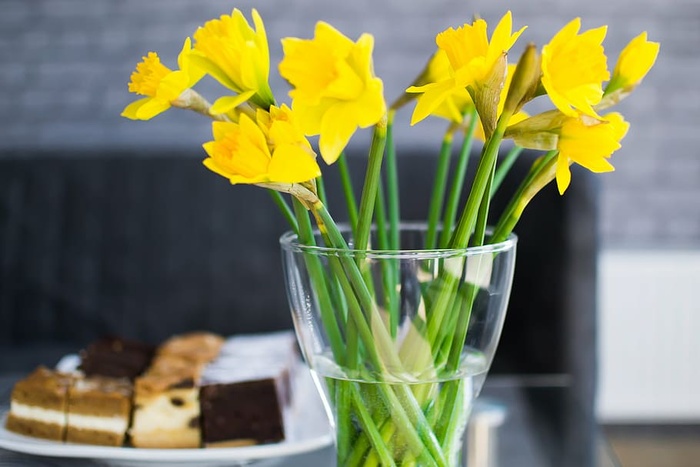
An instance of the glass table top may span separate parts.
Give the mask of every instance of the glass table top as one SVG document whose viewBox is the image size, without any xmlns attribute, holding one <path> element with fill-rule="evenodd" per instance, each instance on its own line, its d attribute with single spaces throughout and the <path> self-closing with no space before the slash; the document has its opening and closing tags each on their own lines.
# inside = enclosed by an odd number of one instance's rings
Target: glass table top
<svg viewBox="0 0 700 467">
<path fill-rule="evenodd" d="M 522 377 L 493 375 L 488 378 L 483 390 L 475 405 L 466 437 L 464 465 L 468 467 L 616 467 L 620 465 L 609 447 L 601 429 L 576 400 L 575 392 L 565 377 L 551 376 Z M 96 466 L 105 464 L 97 461 L 26 455 L 0 449 L 0 465 L 35 466 Z M 324 466 L 335 466 L 333 447 L 329 446 L 300 455 L 259 461 L 251 464 L 262 467 L 275 465 L 293 467 Z M 12 386 L 20 375 L 0 375 L 0 407 L 6 408 Z M 142 463 L 124 462 L 119 465 L 136 465 L 156 467 L 164 465 L 198 465 L 202 464 Z M 216 465 L 239 465 L 225 462 Z"/>
</svg>

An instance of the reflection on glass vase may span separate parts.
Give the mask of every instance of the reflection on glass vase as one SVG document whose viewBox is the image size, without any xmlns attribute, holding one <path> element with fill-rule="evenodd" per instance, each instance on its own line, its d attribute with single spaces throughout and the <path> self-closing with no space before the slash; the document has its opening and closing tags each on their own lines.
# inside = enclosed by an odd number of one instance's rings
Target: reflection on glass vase
<svg viewBox="0 0 700 467">
<path fill-rule="evenodd" d="M 480 391 L 493 357 L 502 328 L 513 276 L 516 240 L 514 236 L 499 244 L 462 249 L 424 250 L 426 227 L 421 224 L 402 224 L 400 231 L 401 250 L 393 251 L 339 249 L 299 244 L 296 234 L 286 233 L 281 239 L 287 293 L 299 342 L 323 399 L 336 435 L 338 466 L 429 466 L 452 467 L 461 465 L 463 437 L 472 403 Z M 346 241 L 352 246 L 351 234 L 345 229 Z M 317 246 L 324 243 L 320 234 L 314 239 Z"/>
</svg>

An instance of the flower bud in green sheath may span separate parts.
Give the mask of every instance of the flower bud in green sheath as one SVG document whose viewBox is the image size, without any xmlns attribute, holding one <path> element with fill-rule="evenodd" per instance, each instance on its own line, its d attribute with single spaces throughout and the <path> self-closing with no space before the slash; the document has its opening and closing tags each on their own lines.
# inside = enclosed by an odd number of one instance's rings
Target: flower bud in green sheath
<svg viewBox="0 0 700 467">
<path fill-rule="evenodd" d="M 534 44 L 529 43 L 521 56 L 514 73 L 512 79 L 505 102 L 503 113 L 514 114 L 518 112 L 522 107 L 534 97 L 540 82 L 541 74 L 540 57 Z"/>
</svg>

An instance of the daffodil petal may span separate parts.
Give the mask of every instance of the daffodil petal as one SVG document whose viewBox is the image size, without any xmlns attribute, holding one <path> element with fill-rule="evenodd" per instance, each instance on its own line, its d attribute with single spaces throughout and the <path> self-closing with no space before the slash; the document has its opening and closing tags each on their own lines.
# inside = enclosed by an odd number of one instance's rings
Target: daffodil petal
<svg viewBox="0 0 700 467">
<path fill-rule="evenodd" d="M 602 173 L 614 171 L 614 166 L 603 157 L 579 157 L 573 158 L 572 156 L 571 160 L 581 166 L 595 173 Z"/>
<path fill-rule="evenodd" d="M 231 184 L 256 184 L 260 183 L 269 182 L 270 180 L 267 174 L 248 177 L 247 176 L 237 175 L 232 175 L 228 177 Z"/>
<path fill-rule="evenodd" d="M 335 162 L 347 145 L 351 137 L 357 129 L 355 119 L 351 116 L 347 115 L 347 109 L 337 106 L 329 109 L 325 114 L 322 121 L 322 126 L 319 141 L 319 148 L 324 161 L 329 165 Z"/>
<path fill-rule="evenodd" d="M 134 120 L 139 120 L 138 113 L 139 109 L 145 104 L 153 98 L 150 97 L 146 97 L 135 101 L 131 103 L 122 111 L 121 116 Z"/>
<path fill-rule="evenodd" d="M 170 103 L 167 101 L 155 98 L 152 98 L 141 105 L 136 112 L 137 119 L 142 120 L 148 120 L 167 110 L 171 107 Z"/>
<path fill-rule="evenodd" d="M 426 90 L 422 95 L 417 98 L 416 106 L 412 115 L 411 121 L 411 125 L 414 125 L 431 115 L 453 92 L 454 86 L 452 80 L 447 80 L 440 83 L 435 83 L 422 87 Z"/>
<path fill-rule="evenodd" d="M 221 68 L 202 54 L 198 53 L 192 53 L 189 59 L 192 63 L 193 66 L 197 67 L 207 74 L 208 74 L 220 83 L 221 85 L 238 93 L 242 91 L 240 87 L 232 80 L 231 80 Z"/>
<path fill-rule="evenodd" d="M 176 100 L 184 91 L 190 87 L 189 76 L 186 72 L 178 70 L 169 74 L 160 81 L 156 96 L 157 98 L 171 102 Z"/>
<path fill-rule="evenodd" d="M 556 180 L 559 193 L 563 195 L 570 183 L 571 179 L 571 174 L 569 166 L 569 161 L 567 157 L 560 153 L 557 160 L 556 175 Z"/>
<path fill-rule="evenodd" d="M 269 179 L 271 182 L 288 183 L 299 183 L 311 180 L 321 175 L 321 171 L 315 159 L 301 147 L 294 145 L 284 145 L 276 148 L 273 154 L 268 170 Z"/>
<path fill-rule="evenodd" d="M 234 109 L 249 100 L 256 92 L 251 90 L 236 96 L 224 96 L 216 100 L 210 108 L 210 112 L 215 115 L 223 114 L 229 111 Z"/>
</svg>

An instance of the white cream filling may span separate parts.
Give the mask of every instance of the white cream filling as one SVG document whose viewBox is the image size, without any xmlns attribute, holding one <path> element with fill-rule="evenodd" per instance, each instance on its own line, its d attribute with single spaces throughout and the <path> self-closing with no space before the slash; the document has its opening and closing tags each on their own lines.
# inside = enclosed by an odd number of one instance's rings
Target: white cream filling
<svg viewBox="0 0 700 467">
<path fill-rule="evenodd" d="M 16 417 L 48 424 L 56 424 L 64 427 L 66 423 L 66 414 L 62 411 L 60 411 L 22 404 L 15 401 L 11 401 L 11 413 L 16 416 Z"/>
<path fill-rule="evenodd" d="M 87 415 L 68 413 L 68 426 L 73 428 L 80 429 L 119 433 L 125 433 L 128 427 L 128 421 L 126 417 L 110 417 Z"/>
</svg>

